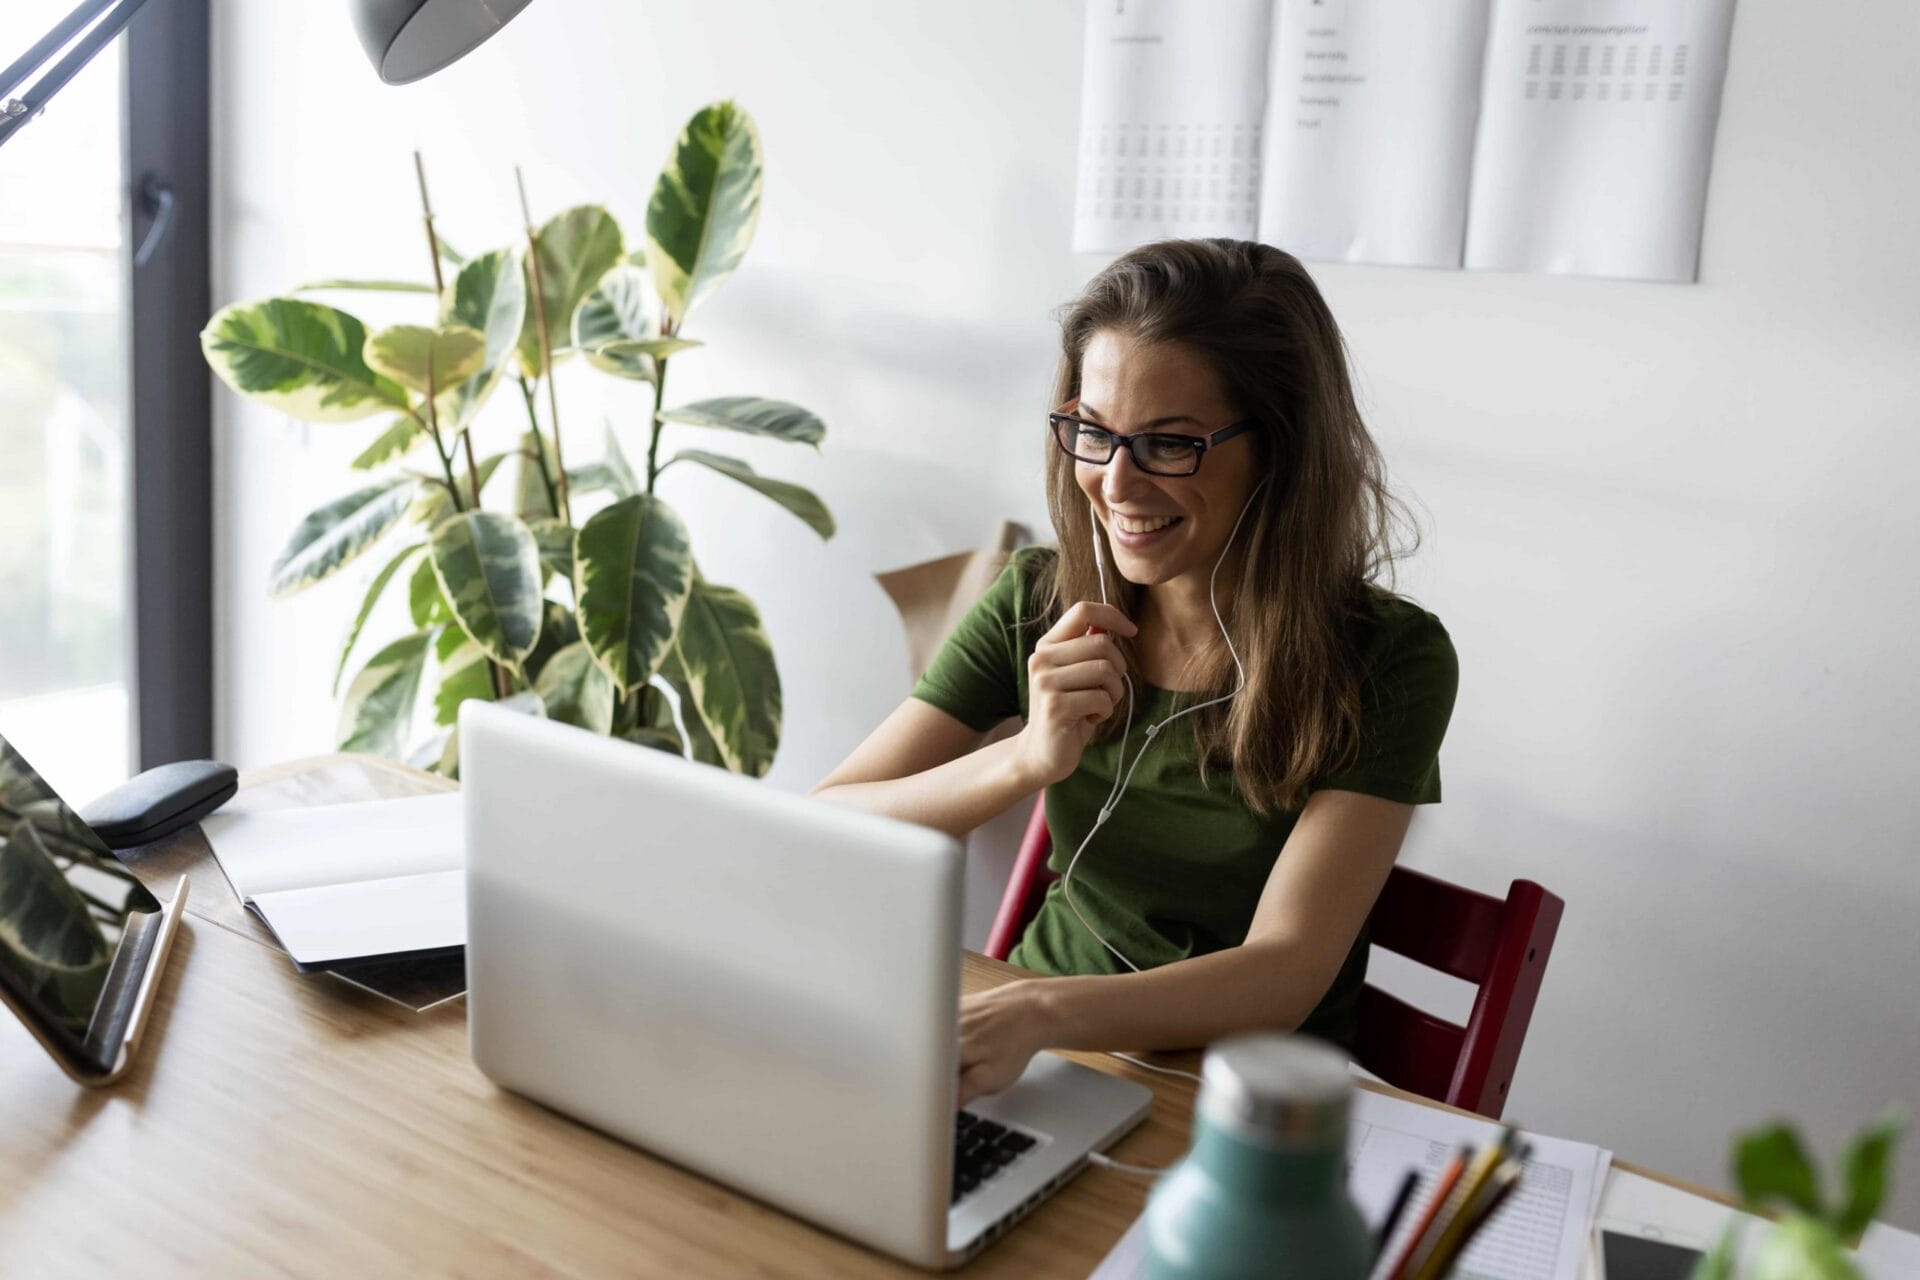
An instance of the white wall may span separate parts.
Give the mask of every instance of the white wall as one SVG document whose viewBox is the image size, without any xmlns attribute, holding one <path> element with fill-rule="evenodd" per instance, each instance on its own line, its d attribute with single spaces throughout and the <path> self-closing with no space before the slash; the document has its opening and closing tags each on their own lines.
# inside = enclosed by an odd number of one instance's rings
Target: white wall
<svg viewBox="0 0 1920 1280">
<path fill-rule="evenodd" d="M 1427 509 L 1430 539 L 1401 582 L 1448 623 L 1462 658 L 1462 692 L 1444 755 L 1447 802 L 1417 823 L 1407 861 L 1488 890 L 1530 875 L 1570 903 L 1509 1115 L 1679 1174 L 1721 1182 L 1728 1134 L 1780 1111 L 1801 1117 L 1825 1149 L 1892 1096 L 1920 1102 L 1920 818 L 1913 792 L 1920 706 L 1910 633 L 1920 617 L 1920 533 L 1905 489 L 1920 470 L 1919 84 L 1908 73 L 1920 12 L 1902 0 L 1872 0 L 1842 26 L 1819 6 L 1748 0 L 1739 11 L 1707 218 L 1702 283 L 1694 287 L 1334 266 L 1315 271 L 1348 334 L 1367 405 L 1400 484 Z M 482 249 L 514 235 L 511 164 L 524 164 L 539 211 L 599 199 L 635 228 L 672 132 L 703 101 L 737 96 L 759 119 L 768 158 L 764 220 L 744 270 L 694 320 L 712 349 L 675 363 L 670 400 L 748 390 L 806 403 L 831 425 L 824 453 L 739 445 L 762 469 L 815 486 L 841 517 L 842 535 L 824 547 L 782 513 L 717 479 L 676 475 L 667 495 L 688 515 L 705 570 L 760 601 L 785 675 L 788 730 L 774 782 L 804 787 L 905 693 L 903 643 L 872 572 L 974 545 L 1005 515 L 1043 523 L 1035 439 L 1054 346 L 1050 314 L 1101 262 L 1067 253 L 1080 56 L 1078 3 L 794 4 L 749 0 L 684 5 L 545 0 L 463 64 L 407 90 L 374 83 L 335 6 L 227 1 L 215 6 L 219 299 L 259 296 L 318 275 L 424 275 L 408 151 L 424 146 L 446 236 Z M 369 432 L 283 423 L 220 392 L 220 749 L 244 765 L 328 749 L 333 711 L 325 688 L 359 575 L 278 605 L 264 600 L 265 566 L 298 515 L 346 486 L 343 464 Z M 603 413 L 638 436 L 641 394 L 572 370 L 561 388 L 571 450 L 592 452 Z M 1920 1227 L 1920 1138 L 1908 1142 L 1894 1220 Z M 504 404 L 490 424 L 501 440 L 519 424 Z"/>
</svg>

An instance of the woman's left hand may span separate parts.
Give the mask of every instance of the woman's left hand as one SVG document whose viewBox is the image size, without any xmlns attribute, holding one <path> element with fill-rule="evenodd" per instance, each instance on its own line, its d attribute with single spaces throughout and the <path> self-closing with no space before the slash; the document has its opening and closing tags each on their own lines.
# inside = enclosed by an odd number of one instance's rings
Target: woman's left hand
<svg viewBox="0 0 1920 1280">
<path fill-rule="evenodd" d="M 972 1099 L 1004 1090 L 1020 1077 L 1033 1055 L 1048 1044 L 1048 1024 L 1038 990 L 1044 980 L 1020 980 L 962 998 L 960 1011 L 958 1105 L 964 1107 Z"/>
</svg>

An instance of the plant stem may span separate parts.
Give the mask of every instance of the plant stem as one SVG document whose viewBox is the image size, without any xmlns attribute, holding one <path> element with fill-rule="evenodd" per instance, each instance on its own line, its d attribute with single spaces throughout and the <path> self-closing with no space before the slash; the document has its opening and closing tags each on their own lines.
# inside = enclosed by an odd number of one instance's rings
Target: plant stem
<svg viewBox="0 0 1920 1280">
<path fill-rule="evenodd" d="M 653 493 L 660 468 L 657 464 L 658 446 L 663 427 L 663 423 L 660 416 L 664 399 L 664 387 L 667 371 L 667 359 L 657 357 L 653 411 L 650 421 L 650 439 L 647 457 L 647 474 L 646 491 L 650 497 Z"/>
<path fill-rule="evenodd" d="M 454 479 L 450 458 L 444 446 L 437 419 L 436 342 L 428 357 L 426 404 L 429 424 L 436 448 L 440 453 L 456 513 L 462 510 L 457 483 Z M 444 305 L 445 287 L 438 243 L 421 152 L 416 149 L 414 154 L 424 222 L 428 240 L 438 305 Z M 481 506 L 480 484 L 470 431 L 464 431 L 460 434 L 469 474 L 470 510 L 479 511 Z M 497 699 L 503 699 L 510 694 L 509 675 L 501 664 L 488 660 L 489 679 Z"/>
<path fill-rule="evenodd" d="M 529 246 L 529 267 L 532 278 L 537 331 L 543 372 L 547 383 L 555 468 L 558 472 L 556 483 L 560 517 L 571 523 L 569 486 L 565 468 L 548 318 L 545 313 L 544 291 L 540 260 L 538 235 L 532 223 L 529 203 L 521 170 L 516 165 L 515 172 Z"/>
<path fill-rule="evenodd" d="M 544 447 L 541 443 L 541 430 L 537 415 L 535 393 L 532 385 L 523 375 L 518 378 L 534 439 L 534 458 L 547 493 L 550 510 L 553 516 L 559 517 L 561 513 L 559 501 L 554 479 L 549 469 Z"/>
<path fill-rule="evenodd" d="M 438 241 L 425 173 L 422 153 L 416 148 L 414 156 L 424 224 L 428 241 L 437 300 L 444 306 L 445 287 Z M 471 502 L 471 509 L 478 510 L 481 503 L 477 465 L 470 434 L 464 431 L 462 435 L 469 475 Z M 436 442 L 438 438 L 435 396 L 432 391 L 432 368 L 429 372 L 430 390 L 428 400 L 429 415 L 435 426 Z"/>
</svg>

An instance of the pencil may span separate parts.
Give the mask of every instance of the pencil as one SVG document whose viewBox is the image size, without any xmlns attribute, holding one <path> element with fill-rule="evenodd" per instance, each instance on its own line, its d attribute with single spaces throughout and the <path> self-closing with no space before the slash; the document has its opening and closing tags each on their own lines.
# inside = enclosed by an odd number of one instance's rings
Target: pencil
<svg viewBox="0 0 1920 1280">
<path fill-rule="evenodd" d="M 1496 1143 L 1478 1152 L 1454 1191 L 1443 1220 L 1436 1223 L 1429 1240 L 1415 1257 L 1408 1275 L 1411 1280 L 1432 1280 L 1440 1274 L 1436 1267 L 1439 1255 L 1464 1225 L 1465 1211 L 1473 1204 L 1496 1167 L 1505 1159 L 1502 1144 Z"/>
<path fill-rule="evenodd" d="M 1518 1185 L 1523 1171 L 1523 1166 L 1515 1162 L 1509 1162 L 1500 1168 L 1491 1181 L 1491 1193 L 1481 1197 L 1482 1203 L 1474 1208 L 1464 1227 L 1453 1240 L 1446 1244 L 1433 1273 L 1437 1277 L 1444 1277 L 1451 1271 L 1476 1235 L 1490 1220 Z"/>
<path fill-rule="evenodd" d="M 1415 1251 L 1465 1170 L 1471 1148 L 1462 1146 L 1443 1169 L 1436 1180 L 1431 1200 L 1422 1212 L 1393 1266 L 1383 1275 L 1382 1280 L 1396 1280 L 1403 1275 Z"/>
<path fill-rule="evenodd" d="M 1419 1169 L 1409 1169 L 1377 1233 L 1375 1256 L 1376 1263 L 1384 1253 L 1419 1181 Z"/>
</svg>

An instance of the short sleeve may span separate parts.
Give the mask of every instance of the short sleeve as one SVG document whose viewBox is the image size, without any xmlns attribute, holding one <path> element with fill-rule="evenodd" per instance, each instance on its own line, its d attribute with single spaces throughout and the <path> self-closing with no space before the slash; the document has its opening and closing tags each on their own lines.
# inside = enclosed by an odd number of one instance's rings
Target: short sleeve
<svg viewBox="0 0 1920 1280">
<path fill-rule="evenodd" d="M 1350 763 L 1313 783 L 1312 790 L 1348 790 L 1407 804 L 1437 803 L 1441 798 L 1438 755 L 1452 712 L 1458 684 L 1458 660 L 1447 632 L 1436 617 L 1397 597 L 1381 595 L 1377 602 L 1376 627 L 1362 647 L 1361 722 L 1358 749 Z"/>
<path fill-rule="evenodd" d="M 1023 714 L 1027 654 L 1033 642 L 1033 627 L 1025 625 L 1034 577 L 1042 562 L 1036 549 L 1018 551 L 987 590 L 955 626 L 911 694 L 983 733 L 1011 717 Z"/>
</svg>

